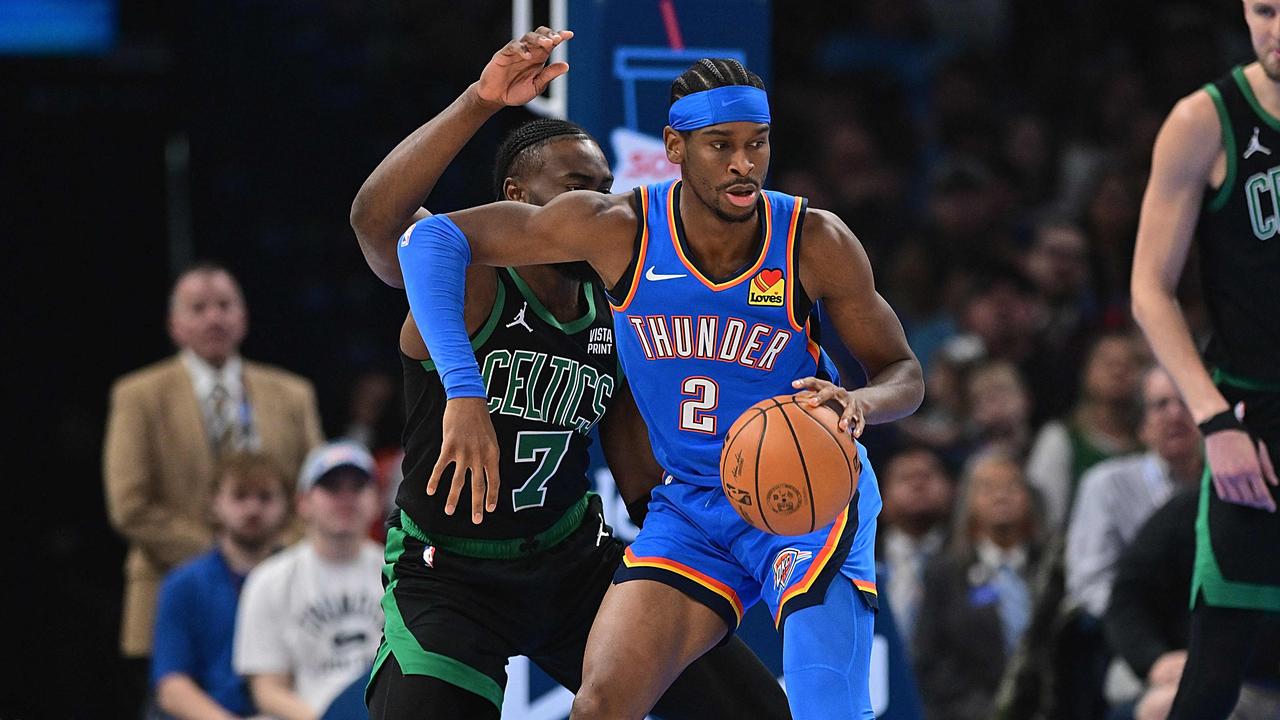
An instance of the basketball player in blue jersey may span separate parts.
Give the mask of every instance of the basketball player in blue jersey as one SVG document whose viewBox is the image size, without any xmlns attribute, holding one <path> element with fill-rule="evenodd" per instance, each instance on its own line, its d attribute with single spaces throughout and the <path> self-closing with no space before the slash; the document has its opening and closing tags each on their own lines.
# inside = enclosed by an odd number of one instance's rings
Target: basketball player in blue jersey
<svg viewBox="0 0 1280 720">
<path fill-rule="evenodd" d="M 857 437 L 867 423 L 891 422 L 916 410 L 924 394 L 921 372 L 894 313 L 876 291 L 869 262 L 857 239 L 839 219 L 792 196 L 761 189 L 770 158 L 770 113 L 762 81 L 734 60 L 700 60 L 674 82 L 665 142 L 669 160 L 681 166 L 681 179 L 620 194 L 568 192 L 541 207 L 505 202 L 421 220 L 401 238 L 399 255 L 410 305 L 448 394 L 439 472 L 452 463 L 474 483 L 499 481 L 497 465 L 488 459 L 494 440 L 482 382 L 462 319 L 463 280 L 467 263 L 495 265 L 588 261 L 610 291 L 619 354 L 666 477 L 652 495 L 645 527 L 627 554 L 592 626 L 573 718 L 641 718 L 681 670 L 732 633 L 746 608 L 763 598 L 782 634 L 789 701 L 795 718 L 872 718 L 868 676 L 876 600 L 872 550 L 879 495 L 866 457 L 853 503 L 831 524 L 805 536 L 783 537 L 757 530 L 740 519 L 719 487 L 718 460 L 725 432 L 742 411 L 762 398 L 800 390 L 805 401 L 843 405 L 840 426 Z M 843 340 L 868 370 L 868 386 L 849 392 L 821 376 L 827 363 L 810 336 L 809 311 L 819 300 Z"/>
<path fill-rule="evenodd" d="M 425 717 L 499 718 L 509 657 L 522 653 L 571 691 L 579 687 L 587 632 L 623 554 L 624 544 L 610 534 L 587 476 L 590 423 L 600 419 L 600 439 L 620 491 L 636 524 L 660 475 L 628 386 L 620 375 L 606 299 L 595 280 L 577 266 L 494 268 L 475 266 L 468 271 L 465 307 L 475 356 L 486 366 L 498 443 L 494 449 L 508 486 L 499 495 L 497 483 L 477 486 L 481 493 L 464 500 L 461 476 L 436 488 L 426 484 L 440 451 L 445 393 L 410 315 L 400 334 L 407 407 L 404 476 L 388 526 L 384 640 L 367 691 L 373 720 Z M 500 108 L 529 102 L 560 67 L 542 68 L 553 42 L 530 35 L 504 45 L 459 99 L 400 143 L 369 176 L 353 204 L 352 223 L 370 265 L 391 286 L 402 285 L 395 247 L 406 226 L 430 213 L 419 207 L 465 142 Z M 498 148 L 493 187 L 497 197 L 540 205 L 562 193 L 581 187 L 607 193 L 613 180 L 601 149 L 583 129 L 564 120 L 542 119 L 519 125 Z M 789 718 L 785 697 L 771 674 L 739 639 L 693 664 L 665 694 L 654 711 L 666 719 Z M 522 46 L 535 50 L 528 62 L 517 55 Z"/>
</svg>

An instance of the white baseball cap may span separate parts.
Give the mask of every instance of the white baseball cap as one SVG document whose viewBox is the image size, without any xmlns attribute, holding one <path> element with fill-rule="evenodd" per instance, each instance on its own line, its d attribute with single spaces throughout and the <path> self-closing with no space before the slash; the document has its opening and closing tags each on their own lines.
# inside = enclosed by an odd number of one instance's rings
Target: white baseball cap
<svg viewBox="0 0 1280 720">
<path fill-rule="evenodd" d="M 313 449 L 304 461 L 298 482 L 299 492 L 306 492 L 313 488 L 322 478 L 331 472 L 341 468 L 353 468 L 371 479 L 374 473 L 375 463 L 373 458 L 366 448 L 360 444 L 349 440 L 341 440 L 324 444 Z"/>
</svg>

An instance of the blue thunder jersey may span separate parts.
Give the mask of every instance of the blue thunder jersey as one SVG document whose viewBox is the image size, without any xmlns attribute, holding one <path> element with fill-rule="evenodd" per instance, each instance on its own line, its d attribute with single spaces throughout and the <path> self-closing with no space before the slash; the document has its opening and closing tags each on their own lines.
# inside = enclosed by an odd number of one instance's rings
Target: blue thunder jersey
<svg viewBox="0 0 1280 720">
<path fill-rule="evenodd" d="M 810 302 L 798 285 L 796 244 L 800 241 L 807 200 L 771 191 L 761 191 L 758 206 L 761 230 L 754 257 L 730 279 L 709 279 L 694 263 L 678 213 L 680 180 L 635 189 L 637 209 L 641 217 L 633 268 L 611 295 L 618 354 L 648 428 L 657 461 L 678 481 L 719 488 L 719 457 L 725 433 L 742 412 L 762 399 L 795 392 L 791 381 L 811 375 L 836 380 L 833 368 L 809 330 Z"/>
</svg>

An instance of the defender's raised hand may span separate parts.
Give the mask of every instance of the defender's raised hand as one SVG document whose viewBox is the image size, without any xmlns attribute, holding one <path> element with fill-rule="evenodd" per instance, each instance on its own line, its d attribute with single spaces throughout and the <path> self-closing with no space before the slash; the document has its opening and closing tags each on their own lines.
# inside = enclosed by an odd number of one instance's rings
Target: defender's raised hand
<svg viewBox="0 0 1280 720">
<path fill-rule="evenodd" d="M 542 26 L 508 43 L 495 53 L 483 70 L 475 88 L 479 99 L 486 103 L 499 106 L 512 106 L 526 104 L 543 92 L 551 81 L 568 71 L 569 67 L 565 62 L 546 64 L 554 48 L 573 37 L 573 32 L 568 30 L 555 30 Z"/>
</svg>

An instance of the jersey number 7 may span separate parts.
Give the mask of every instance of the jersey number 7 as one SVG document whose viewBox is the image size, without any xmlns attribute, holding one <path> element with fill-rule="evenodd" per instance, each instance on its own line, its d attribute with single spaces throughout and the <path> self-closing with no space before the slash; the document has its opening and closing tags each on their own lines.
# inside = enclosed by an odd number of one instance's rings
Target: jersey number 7
<svg viewBox="0 0 1280 720">
<path fill-rule="evenodd" d="M 539 462 L 523 485 L 512 491 L 513 512 L 541 506 L 545 503 L 547 493 L 546 484 L 556 473 L 569 447 L 572 431 L 522 431 L 517 434 L 515 449 L 515 463 Z"/>
</svg>

